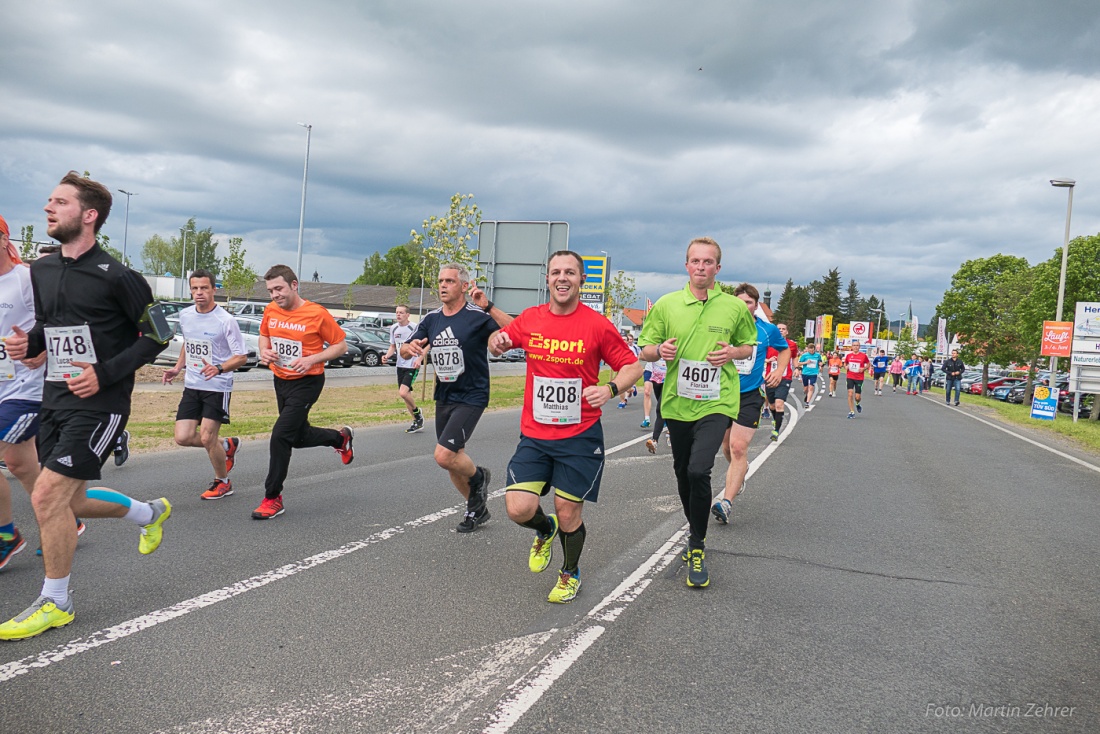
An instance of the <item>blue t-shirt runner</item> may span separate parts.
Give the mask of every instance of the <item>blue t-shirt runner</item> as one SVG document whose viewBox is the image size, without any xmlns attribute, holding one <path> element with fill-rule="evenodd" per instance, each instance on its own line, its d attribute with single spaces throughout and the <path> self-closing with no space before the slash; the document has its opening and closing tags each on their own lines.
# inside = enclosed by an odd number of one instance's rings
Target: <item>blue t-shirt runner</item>
<svg viewBox="0 0 1100 734">
<path fill-rule="evenodd" d="M 766 360 L 767 347 L 770 347 L 778 351 L 789 348 L 786 340 L 776 326 L 755 316 L 757 331 L 757 342 L 751 356 L 742 360 L 734 360 L 740 379 L 740 393 L 758 390 L 763 383 Z"/>
<path fill-rule="evenodd" d="M 799 357 L 799 366 L 804 376 L 812 377 L 819 374 L 821 365 L 823 360 L 822 355 L 815 351 L 813 352 L 803 352 Z"/>
</svg>

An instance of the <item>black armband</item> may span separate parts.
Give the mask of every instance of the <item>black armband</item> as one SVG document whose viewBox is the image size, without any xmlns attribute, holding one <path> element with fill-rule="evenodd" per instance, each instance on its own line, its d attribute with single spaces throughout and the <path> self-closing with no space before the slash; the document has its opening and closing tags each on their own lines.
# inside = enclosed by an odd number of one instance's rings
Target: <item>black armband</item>
<svg viewBox="0 0 1100 734">
<path fill-rule="evenodd" d="M 151 338 L 158 343 L 163 345 L 168 343 L 173 335 L 173 330 L 167 320 L 162 307 L 159 303 L 152 303 L 147 306 L 139 322 L 139 326 L 143 334 Z"/>
</svg>

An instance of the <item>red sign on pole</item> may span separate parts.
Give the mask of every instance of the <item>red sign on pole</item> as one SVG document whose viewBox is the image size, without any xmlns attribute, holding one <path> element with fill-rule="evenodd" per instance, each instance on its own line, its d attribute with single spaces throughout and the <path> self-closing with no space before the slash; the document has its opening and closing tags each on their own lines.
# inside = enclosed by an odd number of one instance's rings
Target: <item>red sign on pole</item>
<svg viewBox="0 0 1100 734">
<path fill-rule="evenodd" d="M 1062 357 L 1072 357 L 1072 342 L 1073 322 L 1066 322 L 1044 321 L 1041 351 L 1041 356 Z"/>
</svg>

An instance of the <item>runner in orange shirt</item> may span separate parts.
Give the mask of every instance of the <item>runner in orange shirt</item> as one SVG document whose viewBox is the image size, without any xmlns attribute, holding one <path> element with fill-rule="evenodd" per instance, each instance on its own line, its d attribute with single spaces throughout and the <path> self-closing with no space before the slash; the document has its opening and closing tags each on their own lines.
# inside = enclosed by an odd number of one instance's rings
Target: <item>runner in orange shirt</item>
<svg viewBox="0 0 1100 734">
<path fill-rule="evenodd" d="M 265 309 L 261 326 L 259 343 L 262 361 L 269 365 L 273 373 L 279 415 L 271 433 L 268 477 L 265 481 L 265 498 L 252 514 L 253 519 L 266 520 L 284 513 L 282 493 L 293 449 L 323 446 L 333 447 L 345 465 L 351 463 L 354 457 L 352 447 L 353 433 L 348 425 L 339 430 L 312 427 L 308 422 L 309 412 L 321 394 L 325 380 L 325 362 L 342 356 L 347 350 L 345 335 L 330 313 L 320 305 L 301 298 L 298 292 L 298 280 L 293 270 L 285 265 L 275 265 L 263 276 L 272 301 Z"/>
<path fill-rule="evenodd" d="M 829 388 L 829 398 L 835 397 L 837 385 L 840 375 L 841 369 L 843 365 L 843 360 L 836 351 L 829 354 L 828 365 L 828 370 L 830 383 Z"/>
</svg>

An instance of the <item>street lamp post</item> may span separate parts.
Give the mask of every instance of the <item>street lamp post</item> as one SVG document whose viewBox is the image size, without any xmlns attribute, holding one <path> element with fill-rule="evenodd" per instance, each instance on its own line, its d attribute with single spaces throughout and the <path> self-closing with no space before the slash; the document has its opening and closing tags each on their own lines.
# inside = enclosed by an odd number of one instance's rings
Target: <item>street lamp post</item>
<svg viewBox="0 0 1100 734">
<path fill-rule="evenodd" d="M 884 309 L 871 309 L 872 313 L 878 313 L 878 320 L 876 330 L 876 341 L 881 340 L 881 325 L 882 317 L 884 313 Z"/>
<path fill-rule="evenodd" d="M 307 143 L 306 147 L 302 189 L 299 231 L 298 236 L 297 261 L 296 274 L 300 275 L 302 265 L 303 247 L 304 216 L 306 204 L 309 156 L 311 137 L 312 125 L 307 123 L 296 123 L 300 126 L 304 127 L 307 131 Z"/>
<path fill-rule="evenodd" d="M 1053 179 L 1049 181 L 1053 187 L 1068 188 L 1067 212 L 1059 282 L 1056 313 L 1056 321 L 1061 321 L 1063 316 L 1064 294 L 1067 269 L 1068 249 L 1070 238 L 1070 230 L 1072 207 L 1073 191 L 1076 183 L 1074 179 Z M 1051 357 L 1050 367 L 1051 373 L 1050 381 L 1052 388 L 1056 389 L 1057 369 L 1057 357 Z"/>
<path fill-rule="evenodd" d="M 180 280 L 180 300 L 183 300 L 184 295 L 186 248 L 186 240 L 187 228 L 181 228 L 181 257 Z"/>
<path fill-rule="evenodd" d="M 119 192 L 124 194 L 127 198 L 125 213 L 123 259 L 123 264 L 126 264 L 127 258 L 128 224 L 128 217 L 130 205 L 130 197 L 138 194 L 120 189 L 118 189 Z"/>
</svg>

